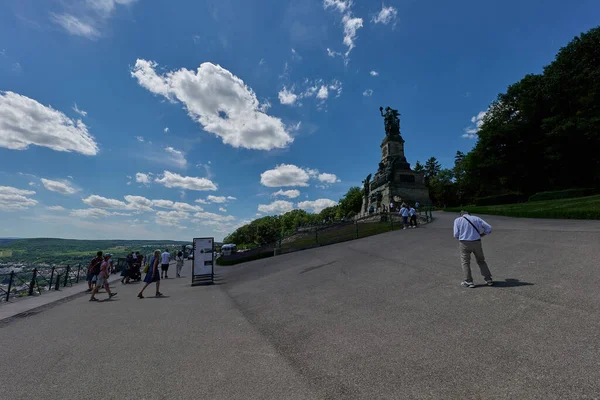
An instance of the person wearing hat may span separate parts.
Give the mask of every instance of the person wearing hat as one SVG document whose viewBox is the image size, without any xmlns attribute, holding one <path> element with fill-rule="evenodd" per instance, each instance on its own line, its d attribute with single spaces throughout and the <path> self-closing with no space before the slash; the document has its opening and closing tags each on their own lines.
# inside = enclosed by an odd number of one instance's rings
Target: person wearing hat
<svg viewBox="0 0 600 400">
<path fill-rule="evenodd" d="M 468 211 L 462 210 L 460 216 L 454 220 L 454 237 L 459 240 L 459 251 L 465 280 L 461 282 L 461 286 L 471 288 L 475 288 L 470 267 L 471 253 L 474 254 L 481 273 L 488 286 L 492 286 L 493 282 L 492 277 L 484 256 L 481 239 L 484 236 L 489 235 L 492 231 L 492 227 L 482 219 L 476 216 L 471 216 Z"/>
</svg>

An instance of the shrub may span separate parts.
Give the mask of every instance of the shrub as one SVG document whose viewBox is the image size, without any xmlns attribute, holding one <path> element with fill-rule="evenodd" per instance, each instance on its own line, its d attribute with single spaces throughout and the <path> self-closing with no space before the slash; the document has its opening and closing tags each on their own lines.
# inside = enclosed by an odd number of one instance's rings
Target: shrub
<svg viewBox="0 0 600 400">
<path fill-rule="evenodd" d="M 475 205 L 479 206 L 498 205 L 508 204 L 521 203 L 527 201 L 527 197 L 520 193 L 507 193 L 504 194 L 479 198 L 475 199 Z"/>
<path fill-rule="evenodd" d="M 588 188 L 581 188 L 579 189 L 571 189 L 559 191 L 553 191 L 543 192 L 537 193 L 528 198 L 530 202 L 550 200 L 562 199 L 591 196 L 600 192 L 600 189 Z"/>
</svg>

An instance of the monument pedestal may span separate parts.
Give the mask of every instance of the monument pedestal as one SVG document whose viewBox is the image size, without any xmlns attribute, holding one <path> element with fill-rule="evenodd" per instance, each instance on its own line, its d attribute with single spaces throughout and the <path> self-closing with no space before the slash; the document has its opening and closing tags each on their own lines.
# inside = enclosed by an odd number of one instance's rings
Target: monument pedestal
<svg viewBox="0 0 600 400">
<path fill-rule="evenodd" d="M 387 136 L 381 144 L 382 154 L 382 159 L 379 165 L 379 169 L 370 183 L 369 188 L 369 196 L 363 199 L 363 210 L 368 211 L 372 205 L 374 210 L 381 210 L 385 207 L 389 208 L 389 204 L 392 203 L 399 205 L 404 202 L 413 204 L 418 201 L 423 204 L 430 203 L 429 192 L 428 188 L 425 186 L 424 173 L 411 170 L 410 165 L 407 161 L 404 152 L 404 141 L 399 134 L 392 136 Z"/>
</svg>

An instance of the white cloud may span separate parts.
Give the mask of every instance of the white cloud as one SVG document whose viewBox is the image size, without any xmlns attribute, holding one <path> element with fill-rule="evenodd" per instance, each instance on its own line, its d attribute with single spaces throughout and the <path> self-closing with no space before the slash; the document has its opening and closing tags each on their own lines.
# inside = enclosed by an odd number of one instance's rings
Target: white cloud
<svg viewBox="0 0 600 400">
<path fill-rule="evenodd" d="M 90 207 L 97 208 L 122 209 L 127 209 L 128 205 L 124 202 L 119 200 L 107 198 L 97 195 L 92 195 L 88 197 L 81 200 Z"/>
<path fill-rule="evenodd" d="M 326 173 L 322 173 L 318 175 L 318 179 L 320 182 L 332 184 L 334 183 L 341 182 L 341 180 L 337 178 L 338 177 L 334 174 Z"/>
<path fill-rule="evenodd" d="M 162 211 L 158 211 L 156 214 L 156 221 L 159 225 L 166 226 L 181 226 L 182 222 L 187 220 L 191 217 L 188 212 L 180 211 L 168 211 L 170 212 Z"/>
<path fill-rule="evenodd" d="M 342 57 L 343 56 L 342 53 L 334 51 L 329 48 L 327 48 L 327 53 L 329 57 L 334 57 L 338 56 Z"/>
<path fill-rule="evenodd" d="M 141 136 L 136 136 L 136 139 L 140 142 L 144 142 L 144 138 Z"/>
<path fill-rule="evenodd" d="M 376 23 L 381 23 L 385 25 L 390 24 L 388 23 L 393 22 L 395 26 L 397 19 L 397 9 L 392 6 L 386 7 L 383 3 L 382 8 L 378 14 L 372 18 L 372 22 Z"/>
<path fill-rule="evenodd" d="M 171 147 L 165 147 L 165 158 L 167 163 L 171 163 L 180 168 L 187 168 L 187 161 L 182 151 L 175 149 Z"/>
<path fill-rule="evenodd" d="M 152 207 L 153 203 L 152 201 L 144 197 L 140 196 L 127 195 L 123 197 L 128 203 L 126 208 L 130 210 L 143 211 L 141 212 L 149 211 L 153 211 Z"/>
<path fill-rule="evenodd" d="M 163 133 L 168 133 L 169 131 L 169 127 L 165 127 L 163 131 L 165 132 Z"/>
<path fill-rule="evenodd" d="M 227 199 L 230 200 L 237 200 L 237 198 L 232 196 L 227 196 Z"/>
<path fill-rule="evenodd" d="M 483 120 L 487 113 L 487 111 L 480 111 L 477 115 L 472 117 L 471 120 L 472 125 L 466 128 L 465 127 L 465 132 L 462 136 L 463 138 L 474 139 L 478 137 L 477 133 L 478 133 L 483 124 Z"/>
<path fill-rule="evenodd" d="M 291 49 L 292 55 L 292 60 L 298 61 L 302 60 L 302 58 L 297 52 L 294 48 Z"/>
<path fill-rule="evenodd" d="M 294 105 L 298 97 L 294 92 L 293 94 L 294 88 L 293 86 L 289 91 L 286 86 L 283 86 L 282 90 L 278 92 L 278 97 L 281 104 L 288 105 Z"/>
<path fill-rule="evenodd" d="M 203 211 L 203 208 L 201 206 L 191 205 L 187 203 L 179 202 L 174 202 L 170 200 L 153 200 L 152 205 L 162 208 L 172 209 L 178 211 L 195 212 L 199 211 Z"/>
<path fill-rule="evenodd" d="M 294 206 L 292 202 L 281 200 L 277 200 L 269 204 L 258 204 L 258 211 L 266 214 L 273 215 L 278 215 L 283 214 L 290 211 L 294 209 Z"/>
<path fill-rule="evenodd" d="M 282 164 L 275 167 L 274 169 L 265 171 L 261 175 L 261 184 L 268 187 L 300 186 L 304 187 L 308 186 L 309 175 L 306 171 L 294 165 L 286 164 Z"/>
<path fill-rule="evenodd" d="M 161 75 L 157 74 L 155 62 L 138 59 L 131 73 L 138 81 L 140 85 L 155 94 L 163 96 L 172 101 L 179 101 L 184 104 L 191 118 L 202 125 L 203 129 L 220 137 L 224 143 L 236 147 L 263 150 L 270 150 L 274 148 L 283 148 L 292 143 L 293 139 L 285 129 L 284 125 L 280 119 L 268 115 L 261 111 L 261 106 L 254 92 L 239 78 L 220 66 L 208 62 L 202 63 L 196 71 L 188 70 L 184 68 Z"/>
<path fill-rule="evenodd" d="M 216 196 L 211 195 L 207 196 L 207 198 L 208 201 L 214 203 L 224 203 L 228 200 L 227 199 L 225 196 Z"/>
<path fill-rule="evenodd" d="M 36 192 L 31 190 L 25 190 L 7 186 L 0 186 L 0 211 L 20 211 L 35 206 L 38 202 L 32 198 L 26 197 L 36 194 Z"/>
<path fill-rule="evenodd" d="M 370 72 L 371 77 L 372 76 L 378 76 L 379 74 L 379 72 L 372 70 Z"/>
<path fill-rule="evenodd" d="M 79 109 L 76 103 L 75 102 L 73 108 L 72 106 L 73 111 L 74 111 L 84 117 L 88 116 L 87 115 L 87 112 Z"/>
<path fill-rule="evenodd" d="M 261 66 L 267 63 L 266 62 L 264 59 L 265 58 L 261 58 L 260 62 L 259 60 L 259 65 Z"/>
<path fill-rule="evenodd" d="M 69 184 L 69 182 L 63 181 L 58 181 L 42 178 L 41 181 L 45 188 L 48 190 L 66 195 L 70 195 L 75 193 L 79 190 Z"/>
<path fill-rule="evenodd" d="M 373 92 L 373 90 L 371 89 L 367 89 L 363 92 L 363 96 L 369 97 L 372 96 Z"/>
<path fill-rule="evenodd" d="M 138 0 L 86 0 L 85 2 L 69 3 L 65 3 L 69 11 L 58 14 L 54 13 L 50 13 L 50 17 L 53 22 L 63 27 L 69 33 L 73 35 L 80 36 L 93 40 L 101 36 L 100 29 L 113 14 L 117 5 L 128 5 L 133 3 Z"/>
<path fill-rule="evenodd" d="M 28 183 L 29 186 L 34 186 L 32 187 L 38 186 L 36 183 L 31 181 L 31 182 Z"/>
<path fill-rule="evenodd" d="M 136 173 L 136 182 L 141 183 L 145 185 L 149 185 L 151 180 L 151 174 L 139 173 L 140 172 Z"/>
<path fill-rule="evenodd" d="M 218 186 L 208 179 L 204 178 L 184 176 L 168 171 L 165 171 L 161 178 L 157 177 L 154 181 L 161 184 L 166 187 L 171 188 L 179 188 L 188 190 L 205 191 L 216 191 Z"/>
<path fill-rule="evenodd" d="M 94 138 L 90 135 L 86 126 L 81 120 L 75 121 L 69 118 L 65 114 L 50 107 L 45 106 L 34 100 L 16 93 L 0 91 L 0 147 L 16 150 L 25 150 L 31 145 L 46 147 L 58 151 L 70 152 L 74 151 L 86 155 L 96 155 L 99 150 Z"/>
<path fill-rule="evenodd" d="M 196 216 L 194 217 L 204 220 L 206 224 L 206 222 L 220 223 L 227 222 L 235 221 L 235 217 L 228 215 L 230 216 L 225 216 L 213 213 L 207 212 L 200 212 L 193 215 Z"/>
<path fill-rule="evenodd" d="M 50 15 L 53 22 L 61 26 L 69 33 L 73 35 L 80 36 L 90 39 L 95 39 L 99 37 L 100 33 L 86 17 L 77 17 L 68 13 L 57 14 L 51 13 Z"/>
<path fill-rule="evenodd" d="M 223 207 L 219 207 L 219 211 L 223 212 L 224 213 L 228 212 L 226 211 L 228 210 Z"/>
<path fill-rule="evenodd" d="M 328 90 L 327 86 L 323 85 L 322 85 L 319 90 L 316 96 L 318 99 L 325 100 L 328 98 Z"/>
<path fill-rule="evenodd" d="M 111 215 L 111 213 L 103 209 L 97 208 L 90 208 L 86 209 L 77 209 L 70 211 L 70 215 L 74 217 L 85 218 L 92 218 L 94 219 L 102 217 L 106 217 Z"/>
<path fill-rule="evenodd" d="M 329 199 L 319 199 L 312 201 L 303 201 L 298 203 L 298 207 L 307 211 L 310 211 L 314 213 L 319 213 L 325 208 L 337 205 L 337 202 Z"/>
<path fill-rule="evenodd" d="M 47 206 L 46 208 L 51 211 L 62 212 L 66 211 L 66 208 L 65 208 L 61 206 L 57 205 L 55 206 Z"/>
<path fill-rule="evenodd" d="M 194 201 L 201 204 L 210 204 L 209 202 L 203 199 L 198 199 Z"/>
<path fill-rule="evenodd" d="M 358 29 L 363 28 L 363 19 L 361 18 L 353 17 L 351 10 L 352 2 L 351 0 L 324 0 L 323 4 L 325 9 L 332 8 L 336 10 L 342 14 L 342 23 L 344 27 L 344 37 L 343 42 L 347 49 L 346 53 L 344 55 L 344 61 L 346 65 L 349 60 L 349 54 L 355 46 L 355 41 Z"/>
<path fill-rule="evenodd" d="M 280 189 L 279 191 L 273 193 L 271 196 L 275 197 L 280 196 L 291 198 L 295 198 L 300 196 L 300 191 L 295 189 L 289 190 L 284 191 Z"/>
</svg>

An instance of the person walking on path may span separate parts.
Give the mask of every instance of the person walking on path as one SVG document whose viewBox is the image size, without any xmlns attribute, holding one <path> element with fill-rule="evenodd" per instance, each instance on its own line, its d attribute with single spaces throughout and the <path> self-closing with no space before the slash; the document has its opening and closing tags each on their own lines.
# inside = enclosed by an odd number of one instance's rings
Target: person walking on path
<svg viewBox="0 0 600 400">
<path fill-rule="evenodd" d="M 179 251 L 176 258 L 176 275 L 177 277 L 181 277 L 180 272 L 181 274 L 181 270 L 184 264 L 184 260 L 183 253 L 182 251 Z"/>
<path fill-rule="evenodd" d="M 108 279 L 110 275 L 110 263 L 111 255 L 107 254 L 104 260 L 101 265 L 100 269 L 100 273 L 98 275 L 95 287 L 91 294 L 91 297 L 89 301 L 98 301 L 95 295 L 101 287 L 105 289 L 109 296 L 109 299 L 117 295 L 116 291 L 111 293 L 109 286 Z"/>
<path fill-rule="evenodd" d="M 461 211 L 460 216 L 454 220 L 454 237 L 459 240 L 459 251 L 465 280 L 461 282 L 461 286 L 474 288 L 470 265 L 471 257 L 471 253 L 474 254 L 482 275 L 488 286 L 493 286 L 492 276 L 485 259 L 482 247 L 481 237 L 488 235 L 492 232 L 492 227 L 482 219 L 476 216 L 472 216 L 466 211 Z"/>
<path fill-rule="evenodd" d="M 127 256 L 121 272 L 121 278 L 122 276 L 121 283 L 124 284 L 128 284 L 130 280 L 131 276 L 131 272 L 133 268 L 134 258 L 134 254 L 130 253 Z"/>
<path fill-rule="evenodd" d="M 170 259 L 170 255 L 167 248 L 161 255 L 161 260 L 162 265 L 161 266 L 161 278 L 168 279 L 168 271 Z"/>
<path fill-rule="evenodd" d="M 161 259 L 161 255 L 160 250 L 155 250 L 154 255 L 151 259 L 148 270 L 144 279 L 145 285 L 139 293 L 137 297 L 141 299 L 144 299 L 143 292 L 151 283 L 156 282 L 156 298 L 164 295 L 159 291 L 160 281 L 160 276 L 158 272 L 160 264 Z"/>
<path fill-rule="evenodd" d="M 407 207 L 407 205 L 403 203 L 399 213 L 402 217 L 403 225 L 403 229 L 407 229 L 408 224 L 409 210 Z"/>
<path fill-rule="evenodd" d="M 412 228 L 416 228 L 417 226 L 417 219 L 416 212 L 415 208 L 411 207 L 409 208 L 410 226 Z"/>
<path fill-rule="evenodd" d="M 97 279 L 97 276 L 100 270 L 101 265 L 104 260 L 102 251 L 98 251 L 97 256 L 93 258 L 89 265 L 87 274 L 86 279 L 88 286 L 87 292 L 92 292 L 94 283 Z"/>
</svg>

